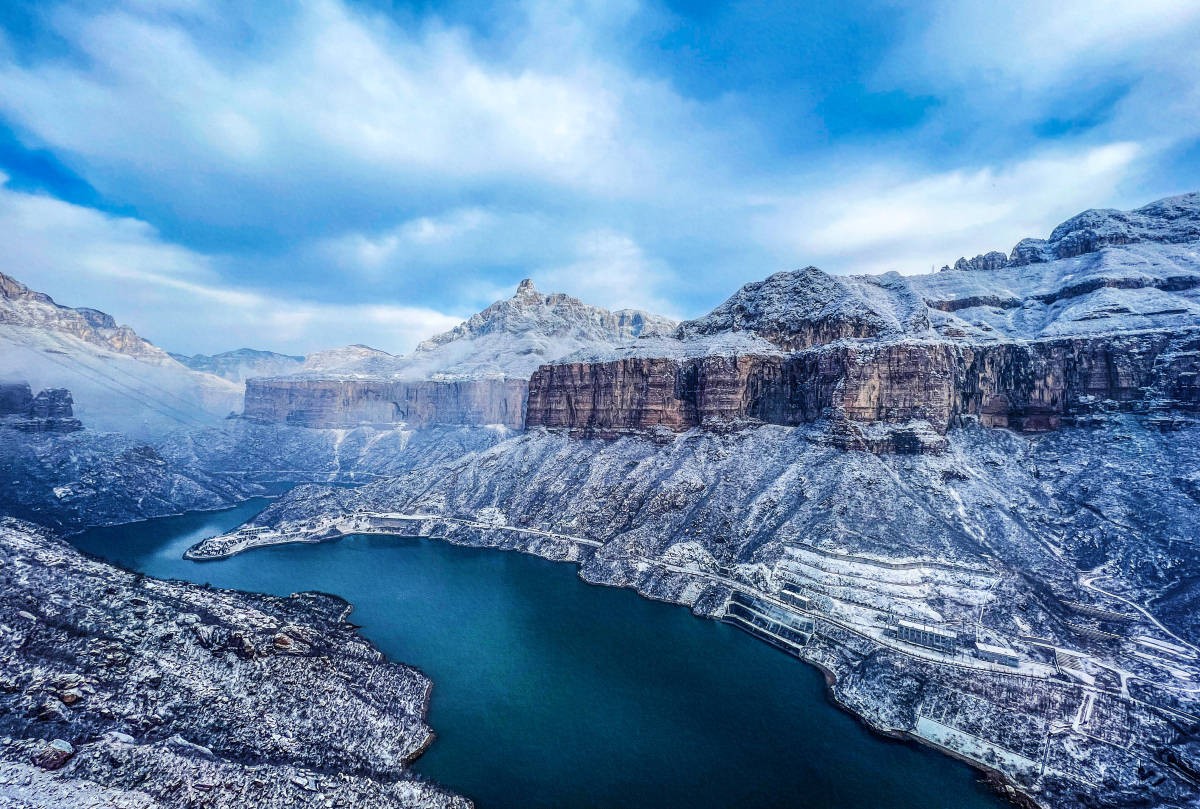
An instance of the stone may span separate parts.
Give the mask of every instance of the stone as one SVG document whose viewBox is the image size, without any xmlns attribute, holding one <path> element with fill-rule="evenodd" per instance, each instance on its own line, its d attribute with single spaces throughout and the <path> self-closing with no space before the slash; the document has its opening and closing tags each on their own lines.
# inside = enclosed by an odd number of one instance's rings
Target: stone
<svg viewBox="0 0 1200 809">
<path fill-rule="evenodd" d="M 63 739 L 56 739 L 44 745 L 33 757 L 32 762 L 37 766 L 46 770 L 56 770 L 62 768 L 75 754 L 75 749 L 73 745 Z"/>
</svg>

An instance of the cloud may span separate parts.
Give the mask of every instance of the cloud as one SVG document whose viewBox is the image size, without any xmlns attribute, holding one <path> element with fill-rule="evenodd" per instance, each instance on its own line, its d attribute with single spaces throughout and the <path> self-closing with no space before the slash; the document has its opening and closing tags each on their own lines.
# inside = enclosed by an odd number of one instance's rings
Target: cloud
<svg viewBox="0 0 1200 809">
<path fill-rule="evenodd" d="M 104 295 L 95 278 L 150 273 L 138 300 L 211 307 L 214 323 L 231 321 L 224 311 L 251 312 L 224 335 L 191 319 L 187 336 L 215 350 L 220 338 L 263 345 L 280 338 L 308 348 L 358 340 L 401 351 L 412 334 L 451 312 L 467 314 L 506 294 L 522 276 L 600 304 L 697 315 L 741 284 L 786 267 L 814 263 L 836 272 L 917 271 L 1036 235 L 1085 207 L 1131 205 L 1179 191 L 1181 145 L 1200 134 L 1200 49 L 1194 48 L 1198 13 L 1186 4 L 1011 3 L 881 5 L 869 38 L 854 41 L 856 25 L 817 26 L 849 41 L 818 52 L 856 63 L 835 77 L 807 50 L 786 65 L 756 65 L 755 41 L 705 25 L 738 26 L 746 15 L 731 12 L 684 19 L 650 0 L 613 3 L 526 0 L 489 9 L 383 13 L 376 5 L 314 0 L 282 6 L 179 0 L 170 4 L 125 0 L 113 4 L 47 3 L 41 19 L 56 47 L 0 46 L 0 114 L 28 148 L 42 149 L 96 190 L 100 204 L 134 218 L 100 215 L 106 237 L 56 269 L 92 278 L 78 290 Z M 853 118 L 862 94 L 921 100 L 903 128 L 874 124 L 894 116 L 884 108 L 825 129 L 816 99 L 833 99 L 841 119 Z M 744 63 L 729 86 L 710 65 L 701 81 L 688 81 L 698 62 L 735 53 Z M 110 232 L 124 227 L 138 251 L 160 250 L 159 261 L 128 262 Z M 765 13 L 752 30 L 776 62 L 795 49 L 764 41 L 780 35 Z M 111 296 L 77 300 L 118 309 L 126 304 Z M 361 315 L 362 334 L 340 320 Z M 394 306 L 372 319 L 364 306 Z"/>
<path fill-rule="evenodd" d="M 581 53 L 552 72 L 529 64 L 503 64 L 481 57 L 467 34 L 431 18 L 413 31 L 331 0 L 310 0 L 282 19 L 253 14 L 238 22 L 249 28 L 249 53 L 239 59 L 211 46 L 212 31 L 192 18 L 155 13 L 134 5 L 92 14 L 61 11 L 53 16 L 56 33 L 75 50 L 74 59 L 11 62 L 0 69 L 0 110 L 25 133 L 61 153 L 112 196 L 149 195 L 221 228 L 284 211 L 304 224 L 339 218 L 339 211 L 361 211 L 363 199 L 402 201 L 418 190 L 426 195 L 505 183 L 538 184 L 594 194 L 631 194 L 667 160 L 654 152 L 655 140 L 641 136 L 638 109 L 682 107 L 670 92 Z M 529 29 L 528 39 L 544 43 L 549 31 Z"/>
<path fill-rule="evenodd" d="M 542 268 L 536 272 L 536 281 L 543 289 L 562 290 L 590 303 L 612 309 L 635 308 L 678 318 L 678 303 L 672 300 L 672 291 L 678 287 L 677 280 L 664 262 L 652 258 L 627 234 L 606 230 L 595 230 L 578 238 L 576 258 L 569 264 Z"/>
<path fill-rule="evenodd" d="M 48 292 L 63 304 L 104 309 L 165 349 L 188 353 L 222 351 L 241 345 L 304 352 L 352 342 L 368 342 L 389 351 L 409 350 L 417 341 L 457 324 L 462 319 L 426 307 L 372 304 L 342 305 L 292 298 L 223 283 L 213 268 L 219 260 L 167 242 L 145 221 L 111 215 L 44 196 L 14 191 L 5 183 L 0 189 L 0 243 L 5 245 L 7 264 L 4 270 L 36 290 Z"/>
<path fill-rule="evenodd" d="M 1098 199 L 1111 199 L 1123 183 L 1136 174 L 1144 151 L 1135 143 L 1120 142 L 1077 150 L 1055 150 L 1009 164 L 951 171 L 927 176 L 897 176 L 885 166 L 844 177 L 840 185 L 817 193 L 762 200 L 757 232 L 762 240 L 828 269 L 841 272 L 872 273 L 896 270 L 905 273 L 927 272 L 962 255 L 970 256 L 991 249 L 1006 251 L 1021 238 L 1047 234 L 1054 225 L 1090 206 Z"/>
<path fill-rule="evenodd" d="M 1016 83 L 1025 90 L 1050 88 L 1085 71 L 1168 63 L 1177 60 L 1173 50 L 1180 45 L 1194 52 L 1195 35 L 1200 24 L 1200 5 L 1174 0 L 1140 0 L 1136 2 L 1097 2 L 1093 0 L 1058 0 L 1053 4 L 1034 0 L 1012 0 L 1002 3 L 965 3 L 944 0 L 929 4 L 915 17 L 919 27 L 909 35 L 910 46 L 898 49 L 896 61 L 917 59 L 924 78 L 931 83 L 955 82 L 974 86 L 999 82 Z"/>
</svg>

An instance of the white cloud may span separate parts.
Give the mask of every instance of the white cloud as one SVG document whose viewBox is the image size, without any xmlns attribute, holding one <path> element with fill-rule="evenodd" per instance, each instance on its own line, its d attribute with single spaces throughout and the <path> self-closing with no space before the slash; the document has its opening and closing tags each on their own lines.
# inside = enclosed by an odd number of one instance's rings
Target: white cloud
<svg viewBox="0 0 1200 809">
<path fill-rule="evenodd" d="M 991 249 L 1006 251 L 1022 237 L 1046 235 L 1054 225 L 1101 200 L 1113 199 L 1122 184 L 1135 174 L 1143 151 L 1134 143 L 1116 143 L 1074 151 L 1054 151 L 1006 165 L 958 170 L 927 176 L 899 176 L 887 166 L 843 177 L 838 185 L 802 195 L 757 200 L 762 210 L 756 232 L 762 239 L 806 262 L 839 272 L 870 273 L 894 270 L 906 273 L 928 272 L 930 268 Z"/>
<path fill-rule="evenodd" d="M 1180 44 L 1193 52 L 1200 21 L 1200 5 L 1182 0 L 1057 0 L 1051 4 L 1038 0 L 1010 0 L 992 3 L 970 3 L 942 0 L 927 7 L 921 17 L 922 30 L 911 38 L 911 45 L 898 51 L 897 60 L 911 65 L 914 58 L 931 81 L 972 83 L 1015 82 L 1028 89 L 1046 88 L 1084 70 L 1099 66 L 1105 69 L 1132 62 L 1144 67 L 1174 60 L 1173 48 Z M 891 69 L 903 69 L 897 63 Z"/>
<path fill-rule="evenodd" d="M 325 303 L 271 295 L 256 290 L 233 287 L 221 281 L 214 267 L 215 259 L 163 241 L 151 226 L 136 219 L 116 217 L 48 197 L 14 191 L 5 184 L 0 190 L 0 244 L 5 245 L 6 272 L 36 290 L 48 292 L 63 304 L 103 309 L 167 350 L 217 352 L 242 345 L 302 352 L 354 342 L 368 342 L 389 351 L 408 351 L 417 341 L 457 324 L 461 318 L 419 306 Z"/>
<path fill-rule="evenodd" d="M 430 21 L 417 31 L 403 31 L 385 18 L 352 11 L 336 0 L 310 0 L 286 20 L 246 20 L 263 51 L 237 59 L 212 48 L 195 25 L 133 5 L 101 12 L 57 14 L 58 33 L 82 53 L 82 59 L 9 63 L 0 68 L 0 109 L 22 130 L 71 158 L 93 181 L 119 197 L 128 178 L 154 174 L 154 188 L 167 203 L 201 208 L 234 188 L 249 196 L 243 208 L 194 211 L 205 222 L 251 213 L 264 202 L 294 210 L 307 204 L 336 215 L 338 199 L 368 196 L 401 199 L 419 187 L 521 181 L 602 194 L 630 193 L 669 161 L 644 134 L 637 110 L 651 104 L 657 112 L 686 106 L 666 88 L 637 78 L 583 52 L 553 72 L 529 64 L 503 65 L 481 57 L 465 33 Z M 545 32 L 529 30 L 530 40 L 540 41 Z"/>
<path fill-rule="evenodd" d="M 637 308 L 664 315 L 678 317 L 677 303 L 671 300 L 672 287 L 678 283 L 665 263 L 647 256 L 641 246 L 626 234 L 604 229 L 585 233 L 578 241 L 576 258 L 568 264 L 540 269 L 535 275 L 538 285 L 545 290 L 564 291 L 589 303 L 612 309 Z"/>
<path fill-rule="evenodd" d="M 522 275 L 596 303 L 694 315 L 744 282 L 806 262 L 841 272 L 918 271 L 1040 233 L 1085 207 L 1132 204 L 1186 189 L 1153 187 L 1142 172 L 1171 146 L 1200 131 L 1200 50 L 1193 46 L 1200 9 L 1181 3 L 935 3 L 905 31 L 874 84 L 937 96 L 925 125 L 853 155 L 838 145 L 791 149 L 741 105 L 738 87 L 700 101 L 624 62 L 638 1 L 564 3 L 530 0 L 487 37 L 426 16 L 407 26 L 335 0 L 312 0 L 269 11 L 258 5 L 176 0 L 169 9 L 145 0 L 81 5 L 54 15 L 64 57 L 0 55 L 0 112 L 32 146 L 44 145 L 115 205 L 126 206 L 179 240 L 249 246 L 238 262 L 173 246 L 142 222 L 101 216 L 100 241 L 78 233 L 65 241 L 93 245 L 43 271 L 47 288 L 69 290 L 76 301 L 127 311 L 138 326 L 151 310 L 184 301 L 188 337 L 216 350 L 237 342 L 312 347 L 359 341 L 396 351 L 446 318 L 431 309 L 351 309 L 299 303 L 291 289 L 369 302 L 400 293 L 465 313 L 507 293 Z M 1089 96 L 1091 77 L 1116 75 L 1134 85 L 1107 125 L 1048 149 L 1031 133 L 1034 124 Z M 137 291 L 140 312 L 97 284 L 98 277 L 122 278 Z M 43 245 L 58 225 L 27 222 Z M 204 327 L 201 307 L 230 330 Z M 20 242 L 20 229 L 9 223 L 4 242 Z M 84 277 L 78 296 L 66 273 Z"/>
</svg>

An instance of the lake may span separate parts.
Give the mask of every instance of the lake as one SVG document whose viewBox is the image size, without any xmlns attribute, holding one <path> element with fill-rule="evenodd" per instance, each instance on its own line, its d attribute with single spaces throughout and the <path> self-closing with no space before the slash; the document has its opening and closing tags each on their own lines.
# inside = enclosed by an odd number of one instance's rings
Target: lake
<svg viewBox="0 0 1200 809">
<path fill-rule="evenodd" d="M 480 809 L 623 807 L 674 809 L 795 807 L 841 809 L 997 809 L 1006 805 L 964 764 L 921 747 L 881 738 L 829 702 L 820 672 L 725 624 L 695 618 L 686 608 L 649 601 L 628 590 L 591 586 L 578 579 L 575 566 L 511 552 L 458 547 L 437 540 L 358 535 L 330 544 L 268 547 L 216 562 L 187 562 L 181 555 L 194 542 L 237 526 L 266 506 L 266 500 L 252 500 L 228 510 L 169 517 L 124 526 L 93 529 L 72 539 L 80 549 L 150 575 L 283 595 L 307 589 L 336 593 L 356 606 L 351 618 L 388 657 L 417 666 L 435 682 L 429 720 L 439 737 L 414 769 L 475 800 Z"/>
</svg>

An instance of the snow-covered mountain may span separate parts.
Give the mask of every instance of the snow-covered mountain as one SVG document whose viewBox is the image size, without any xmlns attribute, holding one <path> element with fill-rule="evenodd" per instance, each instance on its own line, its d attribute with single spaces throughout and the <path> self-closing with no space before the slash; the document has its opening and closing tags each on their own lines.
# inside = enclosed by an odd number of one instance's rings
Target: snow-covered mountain
<svg viewBox="0 0 1200 809">
<path fill-rule="evenodd" d="M 306 357 L 247 348 L 244 348 L 212 355 L 198 354 L 189 356 L 171 352 L 171 357 L 192 370 L 213 374 L 236 383 L 244 383 L 246 379 L 253 377 L 281 375 L 297 370 L 303 365 Z"/>
<path fill-rule="evenodd" d="M 295 376 L 313 379 L 346 379 L 385 378 L 404 381 L 442 380 L 526 379 L 540 366 L 580 350 L 613 347 L 636 338 L 668 335 L 677 325 L 672 319 L 637 310 L 609 310 L 589 305 L 562 293 L 542 294 L 529 279 L 521 281 L 513 298 L 498 301 L 449 331 L 426 339 L 409 355 L 397 356 L 364 346 L 352 346 L 312 354 Z"/>
<path fill-rule="evenodd" d="M 211 426 L 239 407 L 243 387 L 213 375 L 191 371 L 126 326 L 120 326 L 107 314 L 92 309 L 64 307 L 6 275 L 0 275 L 0 380 L 26 382 L 34 389 L 67 388 L 73 396 L 75 414 L 88 429 L 119 432 L 134 437 L 155 437 L 175 429 Z"/>
</svg>

